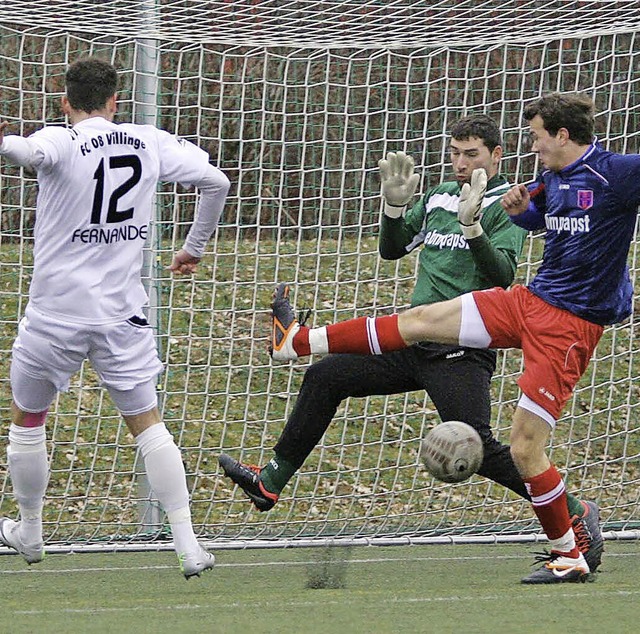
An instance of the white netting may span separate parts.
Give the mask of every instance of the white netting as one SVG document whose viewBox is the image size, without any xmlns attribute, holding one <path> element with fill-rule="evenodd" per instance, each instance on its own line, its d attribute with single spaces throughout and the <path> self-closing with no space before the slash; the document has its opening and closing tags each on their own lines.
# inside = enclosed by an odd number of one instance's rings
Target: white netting
<svg viewBox="0 0 640 634">
<path fill-rule="evenodd" d="M 424 0 L 217 0 L 56 0 L 5 0 L 2 13 L 14 24 L 57 31 L 77 31 L 109 36 L 156 38 L 170 41 L 213 42 L 228 45 L 264 46 L 385 48 L 427 46 L 466 46 L 479 43 L 528 42 L 553 39 L 568 35 L 575 37 L 636 30 L 640 24 L 638 13 L 640 4 L 634 0 L 615 2 L 607 0 L 443 0 L 428 2 Z"/>
<path fill-rule="evenodd" d="M 388 538 L 466 534 L 503 535 L 538 531 L 529 508 L 500 488 L 478 478 L 459 486 L 435 485 L 416 465 L 418 439 L 437 417 L 422 393 L 351 401 L 342 408 L 324 439 L 269 516 L 249 512 L 250 506 L 218 473 L 216 457 L 221 450 L 254 462 L 264 462 L 292 407 L 304 366 L 271 366 L 266 350 L 268 304 L 275 280 L 293 281 L 297 303 L 315 307 L 314 324 L 406 306 L 413 286 L 415 258 L 392 263 L 379 260 L 376 237 L 380 203 L 376 161 L 389 150 L 410 151 L 423 174 L 422 189 L 448 175 L 446 135 L 451 123 L 462 114 L 484 111 L 496 117 L 504 131 L 506 176 L 528 181 L 536 169 L 522 126 L 523 105 L 548 90 L 584 90 L 596 99 L 599 135 L 608 148 L 635 153 L 640 147 L 640 83 L 636 3 L 581 2 L 577 3 L 507 2 L 431 3 L 434 19 L 415 14 L 424 3 L 366 2 L 316 3 L 172 3 L 160 42 L 132 38 L 157 34 L 140 29 L 148 3 L 15 2 L 0 20 L 0 87 L 3 113 L 16 133 L 27 134 L 42 124 L 64 121 L 59 105 L 66 65 L 84 54 L 96 54 L 114 62 L 123 74 L 120 117 L 151 120 L 202 145 L 234 183 L 221 227 L 194 281 L 173 281 L 161 266 L 151 272 L 159 343 L 168 370 L 161 379 L 163 417 L 184 451 L 197 529 L 213 539 L 316 538 L 340 535 Z M 48 427 L 53 468 L 45 518 L 49 540 L 63 544 L 136 539 L 139 507 L 145 504 L 132 442 L 92 371 L 86 366 L 51 410 Z M 633 320 L 608 330 L 554 437 L 553 460 L 567 475 L 569 488 L 601 503 L 607 529 L 628 530 L 638 528 L 640 434 L 638 415 L 639 344 Z M 8 356 L 28 290 L 35 191 L 33 176 L 1 163 L 2 229 L 0 235 L 0 369 L 2 417 L 9 421 Z M 160 187 L 152 259 L 167 264 L 192 216 L 194 196 L 178 188 Z M 518 392 L 519 352 L 501 352 L 493 387 L 495 432 L 505 441 Z M 391 30 L 372 21 L 382 6 L 403 25 L 403 49 L 383 48 Z M 313 25 L 300 34 L 275 10 L 286 4 L 290 11 L 317 8 Z M 529 240 L 519 273 L 522 280 L 530 278 L 541 256 L 540 239 Z M 7 478 L 0 478 L 0 514 L 15 512 Z M 485 39 L 485 45 L 459 46 L 460 30 Z M 636 242 L 629 257 L 634 279 L 640 266 Z M 339 24 L 349 25 L 349 48 L 343 50 Z M 342 22 L 326 12 L 342 6 Z M 222 6 L 228 19 L 213 26 Z M 531 14 L 528 30 L 515 25 Z M 283 44 L 303 37 L 293 48 Z"/>
</svg>

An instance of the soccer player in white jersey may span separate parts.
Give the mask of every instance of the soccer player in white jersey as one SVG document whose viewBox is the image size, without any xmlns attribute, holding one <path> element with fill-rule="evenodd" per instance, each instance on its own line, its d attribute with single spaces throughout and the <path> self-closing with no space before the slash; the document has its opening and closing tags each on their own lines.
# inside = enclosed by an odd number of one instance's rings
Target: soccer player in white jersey
<svg viewBox="0 0 640 634">
<path fill-rule="evenodd" d="M 117 73 L 112 65 L 92 57 L 72 63 L 67 72 L 62 107 L 73 127 L 47 126 L 27 138 L 4 134 L 8 123 L 0 121 L 0 153 L 8 161 L 35 170 L 39 186 L 34 234 L 34 265 L 28 303 L 13 346 L 10 373 L 13 402 L 7 454 L 9 471 L 20 512 L 20 520 L 0 519 L 0 542 L 18 551 L 29 564 L 43 559 L 42 510 L 48 479 L 45 422 L 47 411 L 57 392 L 67 390 L 70 378 L 87 358 L 119 409 L 142 455 L 150 485 L 168 517 L 181 569 L 187 579 L 213 567 L 215 558 L 198 544 L 192 527 L 187 485 L 181 454 L 160 417 L 154 379 L 162 369 L 152 330 L 141 311 L 148 300 L 141 279 L 144 246 L 153 209 L 153 197 L 159 180 L 195 186 L 201 193 L 197 214 L 182 249 L 176 251 L 169 269 L 177 274 L 193 273 L 219 220 L 231 184 L 226 176 L 210 163 L 208 153 L 151 125 L 115 124 Z"/>
</svg>

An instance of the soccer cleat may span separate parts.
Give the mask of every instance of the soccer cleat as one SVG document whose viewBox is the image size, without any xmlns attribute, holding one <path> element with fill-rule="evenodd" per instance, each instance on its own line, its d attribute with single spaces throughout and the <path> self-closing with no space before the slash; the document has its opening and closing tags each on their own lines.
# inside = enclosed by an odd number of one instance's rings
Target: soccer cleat
<svg viewBox="0 0 640 634">
<path fill-rule="evenodd" d="M 298 356 L 293 347 L 293 339 L 300 329 L 300 325 L 297 319 L 289 301 L 290 286 L 281 282 L 277 287 L 273 294 L 273 300 L 271 305 L 272 313 L 272 329 L 271 344 L 269 350 L 272 359 L 278 361 L 290 361 L 297 360 Z"/>
<path fill-rule="evenodd" d="M 536 563 L 544 561 L 547 563 L 520 581 L 524 584 L 544 584 L 585 582 L 592 579 L 590 573 L 589 567 L 582 553 L 576 558 L 568 557 L 560 553 L 551 551 L 551 553 L 539 553 L 536 558 Z"/>
<path fill-rule="evenodd" d="M 581 517 L 574 515 L 572 518 L 572 526 L 574 533 L 577 547 L 583 555 L 592 573 L 596 572 L 601 563 L 604 546 L 604 539 L 600 528 L 599 515 L 599 508 L 597 504 L 593 502 L 582 502 L 585 509 L 585 514 Z"/>
<path fill-rule="evenodd" d="M 23 543 L 19 535 L 19 529 L 20 523 L 6 518 L 0 518 L 0 542 L 6 546 L 16 550 L 24 559 L 29 565 L 40 562 L 44 558 L 45 554 L 43 542 L 28 545 Z"/>
<path fill-rule="evenodd" d="M 226 454 L 221 453 L 218 460 L 225 473 L 234 483 L 238 485 L 251 500 L 259 511 L 268 511 L 275 505 L 279 498 L 277 494 L 267 491 L 260 480 L 259 474 L 262 468 L 252 465 L 244 464 L 232 458 Z"/>
<path fill-rule="evenodd" d="M 199 552 L 189 553 L 184 553 L 178 554 L 178 558 L 181 571 L 187 580 L 194 576 L 200 576 L 202 572 L 213 568 L 215 563 L 215 558 L 213 554 L 206 551 L 204 548 L 200 547 Z"/>
</svg>

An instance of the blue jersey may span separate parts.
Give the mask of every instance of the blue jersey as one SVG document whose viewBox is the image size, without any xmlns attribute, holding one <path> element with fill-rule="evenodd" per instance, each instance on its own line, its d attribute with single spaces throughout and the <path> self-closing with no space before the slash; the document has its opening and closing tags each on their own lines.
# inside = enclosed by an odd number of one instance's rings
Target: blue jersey
<svg viewBox="0 0 640 634">
<path fill-rule="evenodd" d="M 627 264 L 627 256 L 634 233 L 637 210 L 640 203 L 640 155 L 621 155 L 606 151 L 595 141 L 579 160 L 557 172 L 545 169 L 530 188 L 532 198 L 527 212 L 511 218 L 514 223 L 529 230 L 546 229 L 546 237 L 542 264 L 529 287 L 533 293 L 552 305 L 566 310 L 588 321 L 602 325 L 617 323 L 630 315 L 633 290 Z"/>
</svg>

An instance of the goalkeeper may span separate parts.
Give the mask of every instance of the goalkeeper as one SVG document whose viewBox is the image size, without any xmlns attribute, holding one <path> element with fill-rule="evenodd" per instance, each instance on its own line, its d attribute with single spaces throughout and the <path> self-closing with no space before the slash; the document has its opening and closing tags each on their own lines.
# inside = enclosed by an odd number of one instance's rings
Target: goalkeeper
<svg viewBox="0 0 640 634">
<path fill-rule="evenodd" d="M 451 127 L 449 148 L 455 179 L 431 188 L 407 211 L 419 181 L 412 158 L 401 152 L 389 154 L 380 164 L 383 200 L 379 250 L 383 259 L 396 260 L 421 247 L 418 277 L 412 299 L 413 307 L 447 300 L 475 290 L 509 286 L 514 280 L 517 262 L 527 233 L 512 223 L 499 202 L 510 186 L 499 170 L 502 154 L 500 130 L 490 117 L 478 114 L 461 119 Z M 510 448 L 494 439 L 490 426 L 491 405 L 490 384 L 496 365 L 496 351 L 421 341 L 401 350 L 371 356 L 363 354 L 329 355 L 307 368 L 296 402 L 271 459 L 262 469 L 241 463 L 222 453 L 219 460 L 226 474 L 244 490 L 259 510 L 265 511 L 273 507 L 284 487 L 323 436 L 341 402 L 346 398 L 392 394 L 425 389 L 443 420 L 460 420 L 472 425 L 481 436 L 484 447 L 484 461 L 478 473 L 508 488 L 529 501 L 529 495 L 511 457 Z M 602 546 L 597 506 L 593 503 L 583 503 L 569 494 L 568 505 L 577 539 L 595 571 L 600 562 Z M 486 192 L 482 204 L 482 221 L 465 211 L 461 196 L 469 196 L 470 182 L 475 169 L 476 180 L 481 171 L 486 172 Z M 277 321 L 277 302 L 287 301 L 288 288 L 282 286 L 273 311 Z M 280 327 L 284 332 L 296 323 L 282 323 Z M 278 341 L 274 341 L 273 357 L 277 358 Z"/>
<path fill-rule="evenodd" d="M 57 392 L 68 389 L 70 378 L 87 358 L 110 394 L 133 436 L 142 456 L 151 487 L 167 515 L 182 572 L 187 579 L 213 567 L 215 558 L 198 544 L 192 527 L 187 484 L 180 452 L 160 417 L 155 386 L 162 365 L 157 354 L 154 333 L 141 310 L 148 300 L 141 279 L 143 255 L 158 180 L 196 186 L 201 192 L 197 215 L 182 249 L 176 251 L 169 269 L 175 273 L 192 274 L 221 215 L 230 185 L 228 178 L 210 163 L 208 154 L 196 146 L 149 125 L 113 123 L 117 107 L 117 72 L 113 66 L 94 57 L 72 63 L 66 74 L 66 92 L 61 105 L 72 127 L 47 126 L 27 138 L 3 135 L 8 123 L 0 122 L 0 153 L 12 162 L 36 171 L 39 188 L 34 235 L 34 265 L 29 300 L 12 351 L 10 374 L 12 393 L 12 423 L 9 429 L 8 466 L 21 520 L 0 519 L 0 542 L 20 553 L 30 565 L 44 558 L 42 511 L 48 476 L 45 418 Z"/>
</svg>

